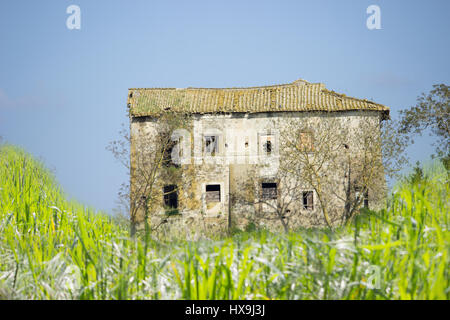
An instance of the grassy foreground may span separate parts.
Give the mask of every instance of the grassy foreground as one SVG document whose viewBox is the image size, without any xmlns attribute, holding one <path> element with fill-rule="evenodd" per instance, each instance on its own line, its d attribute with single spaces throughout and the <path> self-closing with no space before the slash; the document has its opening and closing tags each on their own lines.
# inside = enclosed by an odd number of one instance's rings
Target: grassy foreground
<svg viewBox="0 0 450 320">
<path fill-rule="evenodd" d="M 447 172 L 437 167 L 422 180 L 399 185 L 386 207 L 382 212 L 361 214 L 354 224 L 337 231 L 302 231 L 286 234 L 271 234 L 267 232 L 243 233 L 230 238 L 213 240 L 160 242 L 152 240 L 129 239 L 127 230 L 108 217 L 76 203 L 68 201 L 50 173 L 37 161 L 20 149 L 10 146 L 0 146 L 0 298 L 17 299 L 449 299 L 449 187 Z"/>
</svg>

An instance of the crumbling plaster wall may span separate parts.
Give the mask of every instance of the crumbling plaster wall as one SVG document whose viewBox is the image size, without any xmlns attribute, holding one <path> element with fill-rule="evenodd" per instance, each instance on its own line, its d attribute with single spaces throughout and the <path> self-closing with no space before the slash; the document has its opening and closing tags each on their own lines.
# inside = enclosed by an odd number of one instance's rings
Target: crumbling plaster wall
<svg viewBox="0 0 450 320">
<path fill-rule="evenodd" d="M 243 228 L 250 223 L 255 223 L 254 214 L 256 207 L 249 205 L 235 205 L 229 208 L 229 200 L 234 184 L 232 171 L 244 168 L 254 171 L 259 180 L 254 181 L 256 186 L 263 179 L 270 179 L 276 175 L 280 159 L 276 156 L 266 157 L 260 162 L 261 146 L 260 135 L 271 134 L 276 135 L 274 148 L 278 147 L 280 143 L 279 139 L 283 139 L 279 134 L 285 121 L 297 121 L 300 127 L 307 119 L 312 126 L 316 122 L 336 118 L 348 120 L 350 125 L 357 128 L 361 120 L 372 122 L 374 130 L 379 130 L 380 113 L 376 112 L 350 112 L 319 113 L 303 112 L 278 112 L 250 114 L 246 113 L 220 114 L 197 114 L 191 115 L 192 130 L 192 140 L 184 143 L 190 143 L 191 149 L 191 163 L 181 165 L 182 177 L 179 183 L 180 191 L 180 199 L 179 206 L 180 216 L 166 217 L 162 200 L 150 210 L 151 224 L 156 226 L 163 220 L 168 219 L 166 225 L 162 227 L 167 233 L 171 229 L 182 229 L 188 232 L 217 232 L 228 228 L 230 223 L 229 218 L 230 211 L 233 226 Z M 320 207 L 316 204 L 313 211 L 298 210 L 297 216 L 293 217 L 292 227 L 300 227 L 323 226 L 325 222 L 320 212 Z M 157 127 L 157 121 L 150 119 L 146 121 L 131 121 L 132 146 L 131 151 L 131 161 L 133 162 L 133 152 L 141 152 L 133 146 L 133 141 L 139 141 L 142 132 L 150 132 Z M 204 135 L 219 135 L 218 147 L 220 151 L 213 157 L 204 156 Z M 205 202 L 205 189 L 207 184 L 220 184 L 220 203 L 211 204 Z M 257 223 L 258 225 L 277 230 L 281 228 L 281 224 L 276 219 Z M 359 148 L 352 145 L 352 140 L 350 136 L 346 143 L 350 144 L 350 148 Z M 241 174 L 240 179 L 245 179 L 245 174 Z M 159 186 L 165 185 L 163 180 Z M 283 192 L 281 184 L 279 192 Z"/>
</svg>

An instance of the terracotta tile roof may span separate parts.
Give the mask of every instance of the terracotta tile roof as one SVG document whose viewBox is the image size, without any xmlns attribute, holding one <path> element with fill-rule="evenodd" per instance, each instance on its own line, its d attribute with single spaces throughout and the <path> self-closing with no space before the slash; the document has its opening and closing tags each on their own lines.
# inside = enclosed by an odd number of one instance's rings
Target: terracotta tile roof
<svg viewBox="0 0 450 320">
<path fill-rule="evenodd" d="M 127 102 L 132 117 L 150 116 L 157 116 L 163 112 L 168 110 L 186 113 L 212 113 L 221 112 L 225 113 L 238 112 L 252 113 L 278 111 L 320 111 L 329 112 L 359 110 L 369 110 L 382 112 L 385 118 L 389 118 L 389 107 L 366 100 L 354 98 L 327 90 L 323 83 L 310 83 L 304 80 L 298 80 L 288 84 L 256 87 L 238 88 L 187 88 L 183 89 L 171 88 L 135 88 L 129 89 Z"/>
</svg>

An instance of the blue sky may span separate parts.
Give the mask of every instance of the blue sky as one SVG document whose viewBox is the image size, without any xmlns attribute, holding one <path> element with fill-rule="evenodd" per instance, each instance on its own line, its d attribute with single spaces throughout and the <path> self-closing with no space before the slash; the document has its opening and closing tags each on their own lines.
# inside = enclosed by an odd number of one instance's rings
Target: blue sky
<svg viewBox="0 0 450 320">
<path fill-rule="evenodd" d="M 314 82 L 324 82 L 329 89 L 360 98 L 367 98 L 391 107 L 391 116 L 396 117 L 398 110 L 414 105 L 418 95 L 431 90 L 434 83 L 449 83 L 450 66 L 449 59 L 450 1 L 382 1 L 374 0 L 262 1 L 115 1 L 111 0 L 33 1 L 16 0 L 0 2 L 0 134 L 7 142 L 19 145 L 40 158 L 53 170 L 68 195 L 86 204 L 111 212 L 114 206 L 119 185 L 126 179 L 126 172 L 105 148 L 109 141 L 116 139 L 122 123 L 127 123 L 126 110 L 127 89 L 131 87 L 211 87 L 252 86 L 291 82 L 299 78 Z M 433 151 L 430 138 L 424 137 L 408 150 L 411 161 L 426 160 Z M 69 30 L 66 26 L 66 8 L 73 3 L 81 8 L 81 30 Z M 367 6 L 377 4 L 381 10 L 381 30 L 369 30 L 366 26 Z"/>
</svg>

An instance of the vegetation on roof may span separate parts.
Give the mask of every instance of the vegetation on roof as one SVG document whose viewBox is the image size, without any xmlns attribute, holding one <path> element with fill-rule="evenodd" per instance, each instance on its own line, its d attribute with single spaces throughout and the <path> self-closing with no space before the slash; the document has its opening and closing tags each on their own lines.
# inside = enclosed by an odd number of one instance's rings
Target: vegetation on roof
<svg viewBox="0 0 450 320">
<path fill-rule="evenodd" d="M 388 116 L 389 108 L 383 105 L 364 99 L 358 99 L 327 90 L 323 83 L 310 83 L 304 80 L 298 80 L 288 84 L 242 88 L 187 88 L 183 89 L 171 88 L 141 88 L 129 89 L 128 98 L 128 104 L 130 115 L 135 117 L 144 116 L 157 116 L 168 110 L 186 113 L 244 112 L 249 113 L 284 111 L 322 111 L 329 112 L 359 110 L 379 111 Z"/>
</svg>

